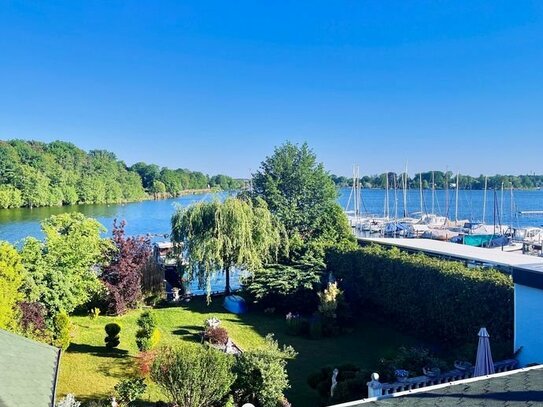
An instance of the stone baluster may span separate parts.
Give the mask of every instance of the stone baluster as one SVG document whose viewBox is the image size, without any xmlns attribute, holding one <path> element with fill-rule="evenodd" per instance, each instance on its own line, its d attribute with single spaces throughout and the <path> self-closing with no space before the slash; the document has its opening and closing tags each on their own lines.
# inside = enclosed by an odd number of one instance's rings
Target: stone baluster
<svg viewBox="0 0 543 407">
<path fill-rule="evenodd" d="M 383 395 L 382 389 L 382 385 L 379 381 L 379 377 L 378 373 L 373 373 L 371 376 L 371 381 L 367 383 L 368 389 L 368 397 L 379 397 Z"/>
</svg>

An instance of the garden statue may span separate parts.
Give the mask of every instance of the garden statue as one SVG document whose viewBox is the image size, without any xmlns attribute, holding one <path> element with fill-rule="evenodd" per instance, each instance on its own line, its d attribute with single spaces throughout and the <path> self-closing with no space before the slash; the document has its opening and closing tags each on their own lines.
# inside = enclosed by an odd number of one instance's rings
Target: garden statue
<svg viewBox="0 0 543 407">
<path fill-rule="evenodd" d="M 333 397 L 335 388 L 336 388 L 337 384 L 337 377 L 339 372 L 337 368 L 336 367 L 333 371 L 332 380 L 331 390 L 330 393 L 331 397 Z"/>
</svg>

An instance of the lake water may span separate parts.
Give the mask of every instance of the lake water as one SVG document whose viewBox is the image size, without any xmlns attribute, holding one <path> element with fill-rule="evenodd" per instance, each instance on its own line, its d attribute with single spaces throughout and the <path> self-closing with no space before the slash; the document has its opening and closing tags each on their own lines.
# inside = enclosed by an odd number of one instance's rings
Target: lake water
<svg viewBox="0 0 543 407">
<path fill-rule="evenodd" d="M 170 219 L 177 205 L 186 206 L 199 201 L 209 201 L 213 199 L 224 199 L 227 193 L 211 194 L 189 195 L 172 199 L 131 203 L 119 205 L 85 205 L 45 208 L 0 210 L 0 239 L 18 243 L 27 236 L 41 237 L 40 222 L 44 219 L 55 214 L 78 211 L 88 216 L 98 219 L 109 231 L 115 218 L 127 220 L 126 232 L 131 235 L 148 234 L 164 235 L 170 233 Z M 503 212 L 501 219 L 502 224 L 512 224 L 516 227 L 525 226 L 543 226 L 543 215 L 517 215 L 517 211 L 536 210 L 543 210 L 543 190 L 513 191 L 512 200 L 510 191 L 504 191 L 503 202 L 499 190 L 495 199 L 493 191 L 487 191 L 486 222 L 493 223 L 494 207 L 499 213 Z M 460 190 L 458 198 L 458 218 L 476 221 L 482 220 L 484 191 Z M 363 213 L 383 215 L 385 190 L 362 190 L 362 200 L 361 209 Z M 419 190 L 410 190 L 407 194 L 407 208 L 410 213 L 420 212 Z M 435 191 L 434 212 L 445 216 L 447 208 L 445 191 Z M 431 191 L 423 191 L 423 212 L 431 212 L 432 206 Z M 455 191 L 449 191 L 448 215 L 453 219 L 455 215 Z M 340 190 L 338 201 L 345 209 L 351 191 L 348 187 Z M 397 191 L 398 216 L 403 216 L 403 197 L 401 191 Z M 390 204 L 390 215 L 394 216 L 394 194 L 392 190 L 389 194 Z"/>
</svg>

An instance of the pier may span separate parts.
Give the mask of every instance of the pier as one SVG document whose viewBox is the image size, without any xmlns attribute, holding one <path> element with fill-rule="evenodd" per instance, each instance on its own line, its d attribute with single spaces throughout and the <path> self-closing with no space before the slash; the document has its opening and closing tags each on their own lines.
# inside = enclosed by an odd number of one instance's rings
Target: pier
<svg viewBox="0 0 543 407">
<path fill-rule="evenodd" d="M 532 256 L 515 253 L 505 252 L 498 249 L 492 249 L 476 247 L 448 242 L 426 239 L 379 238 L 369 237 L 359 237 L 358 240 L 361 244 L 368 244 L 372 243 L 392 247 L 397 247 L 400 249 L 412 252 L 421 252 L 431 256 L 460 261 L 470 264 L 485 266 L 491 266 L 512 274 L 516 270 L 520 270 L 532 272 L 543 273 L 543 257 Z"/>
</svg>

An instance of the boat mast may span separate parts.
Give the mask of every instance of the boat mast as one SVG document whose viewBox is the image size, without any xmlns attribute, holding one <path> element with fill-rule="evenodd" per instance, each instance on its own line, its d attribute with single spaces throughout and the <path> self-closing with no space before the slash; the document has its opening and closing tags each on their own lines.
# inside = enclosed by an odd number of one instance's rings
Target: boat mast
<svg viewBox="0 0 543 407">
<path fill-rule="evenodd" d="M 421 219 L 423 215 L 423 199 L 422 182 L 422 173 L 423 172 L 419 173 L 419 180 L 420 198 L 420 205 Z"/>
<path fill-rule="evenodd" d="M 499 224 L 501 228 L 502 222 L 503 211 L 504 197 L 504 182 L 502 182 L 501 185 L 501 198 L 500 207 L 499 220 Z"/>
<path fill-rule="evenodd" d="M 398 204 L 397 185 L 397 175 L 398 174 L 394 173 L 394 190 L 395 206 L 394 204 L 395 213 L 394 217 L 395 221 L 397 220 L 398 216 Z"/>
<path fill-rule="evenodd" d="M 513 186 L 511 182 L 510 193 L 510 233 L 514 232 L 513 231 L 513 217 L 514 209 L 513 190 Z"/>
<path fill-rule="evenodd" d="M 446 217 L 445 215 L 446 221 L 449 219 L 449 183 L 448 168 L 447 166 L 445 173 L 444 181 L 445 183 L 445 206 L 446 212 L 445 210 Z"/>
<path fill-rule="evenodd" d="M 432 201 L 431 199 L 432 205 L 432 214 L 435 214 L 434 210 L 435 192 L 435 182 L 434 171 L 432 171 Z"/>
<path fill-rule="evenodd" d="M 407 205 L 407 170 L 408 172 L 407 166 L 407 162 L 406 164 L 405 171 L 403 175 L 403 201 L 404 213 L 404 217 L 406 217 L 408 216 Z"/>
<path fill-rule="evenodd" d="M 389 218 L 389 183 L 388 176 L 389 178 L 389 174 L 387 171 L 385 178 L 385 203 L 384 214 L 384 218 L 387 219 Z"/>
<path fill-rule="evenodd" d="M 458 221 L 458 204 L 459 186 L 459 173 L 457 173 L 456 182 L 456 188 L 455 207 L 455 221 Z"/>
<path fill-rule="evenodd" d="M 485 224 L 486 207 L 487 195 L 487 186 L 488 176 L 485 176 L 484 190 L 483 199 L 483 208 L 482 223 Z"/>
</svg>

